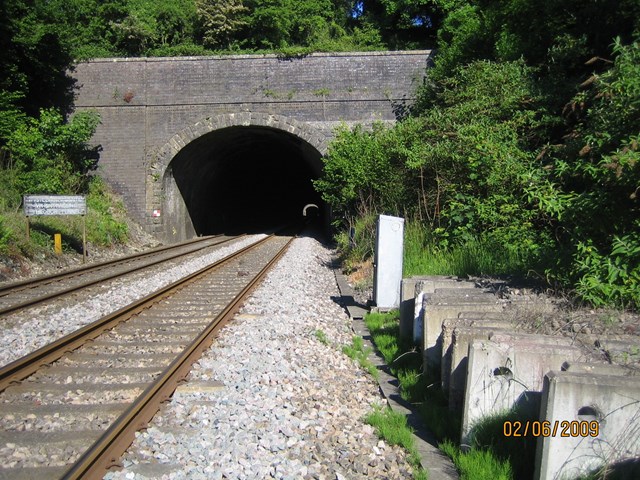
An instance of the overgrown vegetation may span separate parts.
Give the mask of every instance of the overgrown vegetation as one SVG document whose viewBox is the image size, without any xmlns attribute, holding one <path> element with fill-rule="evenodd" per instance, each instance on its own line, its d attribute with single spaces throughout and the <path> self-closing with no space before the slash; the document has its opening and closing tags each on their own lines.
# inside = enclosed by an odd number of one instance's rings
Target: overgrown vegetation
<svg viewBox="0 0 640 480">
<path fill-rule="evenodd" d="M 458 0 L 439 3 L 446 12 L 438 33 L 438 54 L 414 106 L 394 127 L 375 126 L 372 130 L 342 128 L 329 150 L 323 175 L 315 185 L 336 214 L 339 246 L 347 262 L 359 262 L 372 251 L 374 223 L 378 214 L 398 215 L 407 218 L 406 274 L 494 274 L 527 275 L 574 294 L 592 305 L 637 309 L 640 305 L 640 150 L 640 3 L 629 1 L 539 3 L 532 0 L 500 2 Z M 356 236 L 345 236 L 350 228 Z"/>
<path fill-rule="evenodd" d="M 98 159 L 97 149 L 87 145 L 99 121 L 98 115 L 88 112 L 78 113 L 67 122 L 58 110 L 52 108 L 41 111 L 39 117 L 19 116 L 5 133 L 0 170 L 0 255 L 25 255 L 33 257 L 36 253 L 50 251 L 54 232 L 62 233 L 64 250 L 82 252 L 82 219 L 78 217 L 38 217 L 31 220 L 31 238 L 27 241 L 25 218 L 20 208 L 24 194 L 81 194 L 87 197 L 86 231 L 88 243 L 101 246 L 123 243 L 127 237 L 127 227 L 123 205 L 115 200 L 101 179 L 93 175 Z"/>
<path fill-rule="evenodd" d="M 110 190 L 99 177 L 91 177 L 85 192 L 88 210 L 84 220 L 79 216 L 70 216 L 58 217 L 54 216 L 32 217 L 30 221 L 30 240 L 26 236 L 26 224 L 24 214 L 16 208 L 0 213 L 0 255 L 17 256 L 24 255 L 31 258 L 49 256 L 53 250 L 53 233 L 62 234 L 62 244 L 64 252 L 82 253 L 83 223 L 85 223 L 86 235 L 89 246 L 88 256 L 92 256 L 91 246 L 106 247 L 125 243 L 129 234 L 124 205 Z"/>
<path fill-rule="evenodd" d="M 97 114 L 89 112 L 80 112 L 67 121 L 57 108 L 41 109 L 39 116 L 16 115 L 12 118 L 5 118 L 6 126 L 1 136 L 0 191 L 0 254 L 33 256 L 37 253 L 51 250 L 52 236 L 54 232 L 62 233 L 64 250 L 82 252 L 82 219 L 78 217 L 40 217 L 31 220 L 31 238 L 27 241 L 25 217 L 20 210 L 23 194 L 81 194 L 87 196 L 88 213 L 86 217 L 87 241 L 94 245 L 110 245 L 124 242 L 128 236 L 123 205 L 116 202 L 100 178 L 92 175 L 97 166 L 98 150 L 88 144 L 99 121 Z"/>
<path fill-rule="evenodd" d="M 442 9 L 434 2 L 395 0 L 163 0 L 54 0 L 27 2 L 23 0 L 3 1 L 8 18 L 20 19 L 20 29 L 32 36 L 46 35 L 55 40 L 75 59 L 117 56 L 162 56 L 234 53 L 278 52 L 286 56 L 304 55 L 316 51 L 343 51 L 424 47 L 434 42 L 437 24 L 440 20 Z"/>
</svg>

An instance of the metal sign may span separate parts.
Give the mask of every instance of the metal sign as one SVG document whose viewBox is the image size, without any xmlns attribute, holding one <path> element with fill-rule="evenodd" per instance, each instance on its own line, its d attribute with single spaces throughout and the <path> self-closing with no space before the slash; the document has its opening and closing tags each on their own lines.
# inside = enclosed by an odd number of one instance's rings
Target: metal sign
<svg viewBox="0 0 640 480">
<path fill-rule="evenodd" d="M 86 215 L 87 210 L 86 205 L 86 198 L 83 196 L 57 195 L 25 195 L 23 198 L 24 213 L 27 217 L 31 216 L 48 215 Z"/>
</svg>

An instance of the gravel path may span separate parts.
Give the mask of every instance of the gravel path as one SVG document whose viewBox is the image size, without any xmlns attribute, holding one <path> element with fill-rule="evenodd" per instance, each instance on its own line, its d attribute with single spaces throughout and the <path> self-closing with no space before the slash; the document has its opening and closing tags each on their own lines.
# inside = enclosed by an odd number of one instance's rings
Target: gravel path
<svg viewBox="0 0 640 480">
<path fill-rule="evenodd" d="M 331 252 L 310 237 L 296 239 L 283 259 L 254 293 L 232 324 L 226 327 L 210 349 L 195 366 L 186 388 L 180 387 L 170 402 L 163 407 L 146 430 L 140 433 L 124 458 L 124 470 L 107 474 L 108 480 L 153 478 L 174 479 L 259 479 L 272 478 L 295 479 L 317 479 L 412 478 L 404 452 L 378 439 L 372 428 L 362 421 L 364 415 L 383 402 L 375 382 L 341 352 L 342 345 L 350 343 L 353 335 L 347 315 L 335 301 L 338 295 L 334 274 L 327 266 Z M 320 342 L 322 331 L 328 342 Z"/>
<path fill-rule="evenodd" d="M 117 279 L 111 282 L 109 287 L 103 293 L 93 294 L 87 300 L 63 308 L 57 305 L 29 309 L 17 312 L 0 322 L 0 365 L 4 365 L 33 351 L 77 329 L 125 306 L 222 258 L 265 236 L 263 235 L 253 235 L 208 254 L 203 255 L 163 271 L 166 266 L 155 266 L 155 275 L 150 275 L 148 270 L 130 275 L 123 279 Z"/>
</svg>

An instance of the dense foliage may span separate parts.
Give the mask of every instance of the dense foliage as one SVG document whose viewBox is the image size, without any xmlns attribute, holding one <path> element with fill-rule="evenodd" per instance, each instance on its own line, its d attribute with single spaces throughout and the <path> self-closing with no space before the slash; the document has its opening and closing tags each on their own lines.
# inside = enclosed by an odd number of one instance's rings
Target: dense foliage
<svg viewBox="0 0 640 480">
<path fill-rule="evenodd" d="M 638 140 L 640 133 L 640 4 L 635 0 L 512 0 L 501 2 L 474 0 L 4 0 L 0 7 L 0 212 L 15 211 L 21 195 L 28 192 L 86 193 L 99 153 L 86 145 L 99 120 L 92 114 L 71 116 L 74 84 L 68 73 L 74 60 L 99 56 L 194 55 L 205 53 L 275 51 L 291 54 L 315 51 L 438 46 L 435 64 L 411 111 L 393 129 L 378 125 L 372 131 L 343 129 L 332 146 L 323 177 L 316 184 L 345 226 L 353 228 L 358 238 L 373 238 L 372 225 L 377 213 L 401 214 L 416 224 L 411 229 L 432 254 L 473 251 L 476 257 L 495 258 L 489 274 L 513 271 L 534 272 L 552 284 L 575 290 L 584 299 L 596 305 L 640 306 L 640 242 Z M 11 236 L 6 220 L 0 219 L 0 250 Z M 357 257 L 370 255 L 370 243 L 355 242 Z"/>
<path fill-rule="evenodd" d="M 24 220 L 20 218 L 19 209 L 24 194 L 33 193 L 64 194 L 88 194 L 94 204 L 107 194 L 104 186 L 90 175 L 97 165 L 99 149 L 87 146 L 99 122 L 98 114 L 85 112 L 69 117 L 73 107 L 73 81 L 68 71 L 72 67 L 73 45 L 64 24 L 74 15 L 89 14 L 78 1 L 77 10 L 68 10 L 66 2 L 30 2 L 17 0 L 1 2 L 0 10 L 0 242 L 0 253 L 30 253 L 32 245 L 24 243 L 22 235 L 17 232 L 24 230 Z M 110 225 L 109 219 L 94 211 L 92 215 L 98 214 L 99 223 Z M 106 237 L 122 240 L 122 236 L 111 231 Z M 122 231 L 122 223 L 115 228 Z"/>
<path fill-rule="evenodd" d="M 104 188 L 92 188 L 95 182 L 90 175 L 97 163 L 99 151 L 86 146 L 99 121 L 96 115 L 86 113 L 73 115 L 74 82 L 70 73 L 76 60 L 109 56 L 198 55 L 216 53 L 278 52 L 287 55 L 305 54 L 312 51 L 359 50 L 425 46 L 433 42 L 442 8 L 430 0 L 57 0 L 3 0 L 0 4 L 0 187 L 0 244 L 0 252 L 6 252 L 17 225 L 14 218 L 24 193 L 89 193 L 96 198 L 102 196 Z M 119 232 L 107 233 L 104 238 L 122 238 Z M 106 210 L 102 225 L 111 225 Z"/>
<path fill-rule="evenodd" d="M 326 160 L 325 175 L 316 185 L 347 227 L 381 213 L 406 216 L 427 232 L 422 237 L 430 254 L 467 248 L 487 252 L 495 258 L 493 270 L 473 273 L 509 273 L 515 266 L 523 273 L 535 274 L 555 285 L 574 290 L 579 296 L 595 305 L 640 306 L 640 168 L 638 148 L 640 125 L 640 4 L 634 1 L 574 2 L 515 0 L 507 2 L 444 0 L 438 2 L 446 13 L 438 33 L 438 55 L 410 115 L 391 128 L 379 126 L 370 131 L 341 131 Z M 359 226 L 357 232 L 372 228 Z"/>
<path fill-rule="evenodd" d="M 6 0 L 3 4 L 3 19 L 21 19 L 15 25 L 29 37 L 22 39 L 50 52 L 58 51 L 56 58 L 64 64 L 67 55 L 77 58 L 108 56 L 180 55 L 195 55 L 215 52 L 302 49 L 307 51 L 423 47 L 434 43 L 437 23 L 443 14 L 438 2 L 429 0 L 105 0 Z"/>
</svg>

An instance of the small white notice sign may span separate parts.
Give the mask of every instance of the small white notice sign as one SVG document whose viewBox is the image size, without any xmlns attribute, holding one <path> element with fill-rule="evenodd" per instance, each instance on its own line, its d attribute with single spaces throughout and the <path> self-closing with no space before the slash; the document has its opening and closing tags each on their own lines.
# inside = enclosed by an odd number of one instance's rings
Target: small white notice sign
<svg viewBox="0 0 640 480">
<path fill-rule="evenodd" d="M 55 215 L 86 215 L 87 210 L 86 205 L 86 197 L 82 196 L 64 195 L 24 195 L 23 199 L 24 213 L 26 216 Z"/>
</svg>

